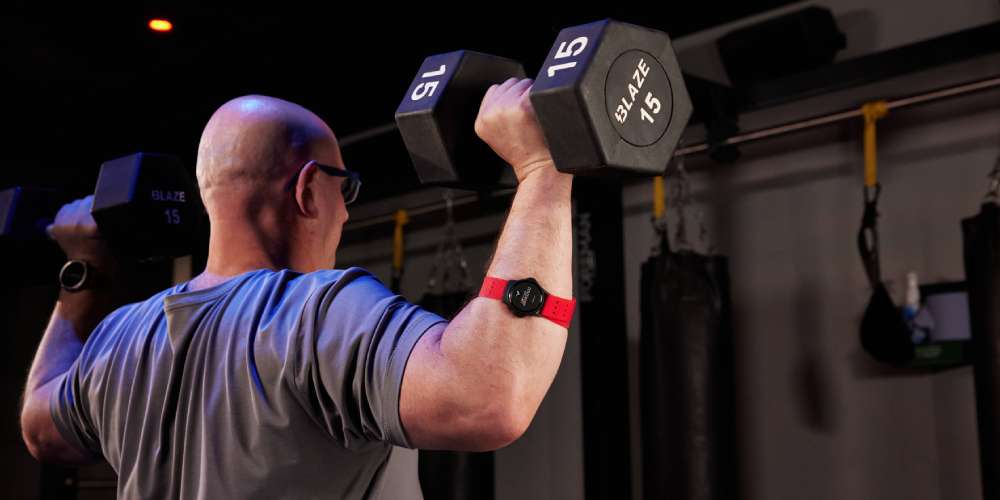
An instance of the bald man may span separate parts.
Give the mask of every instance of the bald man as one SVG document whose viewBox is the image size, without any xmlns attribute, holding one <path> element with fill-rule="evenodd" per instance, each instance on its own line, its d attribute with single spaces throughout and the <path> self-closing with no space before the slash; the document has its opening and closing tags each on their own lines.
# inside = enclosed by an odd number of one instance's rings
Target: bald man
<svg viewBox="0 0 1000 500">
<path fill-rule="evenodd" d="M 566 340 L 566 318 L 514 315 L 512 307 L 489 294 L 471 301 L 451 323 L 396 296 L 364 269 L 332 270 L 348 204 L 356 194 L 358 180 L 345 169 L 334 134 L 320 118 L 296 104 L 261 96 L 246 96 L 226 103 L 209 119 L 198 150 L 197 178 L 212 225 L 207 265 L 202 275 L 144 301 L 117 308 L 110 286 L 125 272 L 111 257 L 89 214 L 89 199 L 66 206 L 51 231 L 70 259 L 86 261 L 98 278 L 79 291 L 62 291 L 29 375 L 21 419 L 25 443 L 36 459 L 83 465 L 104 457 L 119 474 L 119 498 L 379 498 L 392 446 L 479 451 L 498 449 L 518 439 L 529 425 L 558 368 Z M 532 277 L 554 297 L 571 297 L 571 177 L 556 171 L 528 98 L 531 80 L 511 80 L 492 87 L 484 98 L 475 126 L 477 134 L 514 168 L 519 185 L 487 275 L 500 281 Z"/>
</svg>

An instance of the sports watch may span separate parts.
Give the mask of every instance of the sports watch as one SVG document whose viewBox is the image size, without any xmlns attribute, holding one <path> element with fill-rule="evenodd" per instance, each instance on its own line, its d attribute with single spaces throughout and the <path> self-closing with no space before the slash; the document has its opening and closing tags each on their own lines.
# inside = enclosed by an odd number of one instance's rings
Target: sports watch
<svg viewBox="0 0 1000 500">
<path fill-rule="evenodd" d="M 554 296 L 545 291 L 534 278 L 529 278 L 509 281 L 493 277 L 486 277 L 480 292 L 479 296 L 503 301 L 514 315 L 519 317 L 530 316 L 541 316 L 561 326 L 568 328 L 574 312 L 576 303 L 575 299 L 567 299 Z"/>
<path fill-rule="evenodd" d="M 71 291 L 77 291 L 89 288 L 93 279 L 93 269 L 87 262 L 80 260 L 69 260 L 63 266 L 60 271 L 59 278 L 60 285 L 64 290 Z"/>
</svg>

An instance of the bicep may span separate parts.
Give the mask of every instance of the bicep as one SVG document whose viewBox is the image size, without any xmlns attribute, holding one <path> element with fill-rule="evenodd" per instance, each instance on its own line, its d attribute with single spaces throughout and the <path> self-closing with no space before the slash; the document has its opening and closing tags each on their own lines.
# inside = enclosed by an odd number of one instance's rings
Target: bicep
<svg viewBox="0 0 1000 500">
<path fill-rule="evenodd" d="M 418 342 L 411 353 L 405 369 L 400 391 L 399 413 L 401 422 L 412 446 L 416 448 L 433 449 L 444 449 L 449 447 L 449 439 L 447 426 L 440 425 L 448 416 L 449 397 L 448 364 L 440 350 L 441 338 L 447 324 L 439 324 L 427 331 Z"/>
<path fill-rule="evenodd" d="M 441 351 L 441 342 L 449 324 L 441 323 L 431 328 L 424 334 L 411 353 L 405 369 L 401 386 L 399 408 L 401 423 L 413 448 L 473 451 L 485 451 L 495 449 L 500 446 L 495 435 L 498 430 L 496 408 L 488 402 L 494 399 L 488 394 L 483 394 L 485 386 L 477 381 L 476 375 L 483 366 L 458 366 Z"/>
</svg>

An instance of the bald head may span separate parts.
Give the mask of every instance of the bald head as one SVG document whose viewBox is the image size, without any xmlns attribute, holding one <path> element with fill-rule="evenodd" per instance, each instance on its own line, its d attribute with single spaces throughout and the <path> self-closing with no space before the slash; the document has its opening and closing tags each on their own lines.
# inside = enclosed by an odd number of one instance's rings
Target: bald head
<svg viewBox="0 0 1000 500">
<path fill-rule="evenodd" d="M 335 136 L 328 126 L 317 115 L 297 104 L 271 97 L 251 95 L 234 99 L 221 106 L 210 119 L 203 132 L 199 146 L 197 162 L 197 179 L 203 194 L 210 198 L 213 190 L 221 188 L 245 189 L 262 188 L 276 180 L 287 179 L 309 159 L 340 164 L 340 157 Z"/>
<path fill-rule="evenodd" d="M 318 165 L 344 168 L 334 133 L 318 116 L 299 105 L 271 97 L 251 95 L 234 99 L 221 106 L 210 119 L 203 132 L 199 146 L 197 164 L 197 178 L 211 227 L 207 273 L 228 276 L 251 269 L 268 268 L 288 268 L 305 272 L 333 265 L 342 227 L 348 217 L 341 191 L 343 178 L 325 174 Z"/>
</svg>

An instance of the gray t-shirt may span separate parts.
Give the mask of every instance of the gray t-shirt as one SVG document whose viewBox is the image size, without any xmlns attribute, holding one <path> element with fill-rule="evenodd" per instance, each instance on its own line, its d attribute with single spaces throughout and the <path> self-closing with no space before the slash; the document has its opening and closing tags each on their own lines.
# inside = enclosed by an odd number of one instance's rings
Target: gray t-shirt
<svg viewBox="0 0 1000 500">
<path fill-rule="evenodd" d="M 398 297 L 364 269 L 354 268 L 306 273 L 262 270 L 245 273 L 213 288 L 189 292 L 182 284 L 142 302 L 117 309 L 94 330 L 75 364 L 60 383 L 51 400 L 51 414 L 64 439 L 82 450 L 105 458 L 118 473 L 118 498 L 278 499 L 339 498 L 361 499 L 378 498 L 392 445 L 410 447 L 400 421 L 399 400 L 403 372 L 413 346 L 430 327 L 446 320 Z"/>
</svg>

